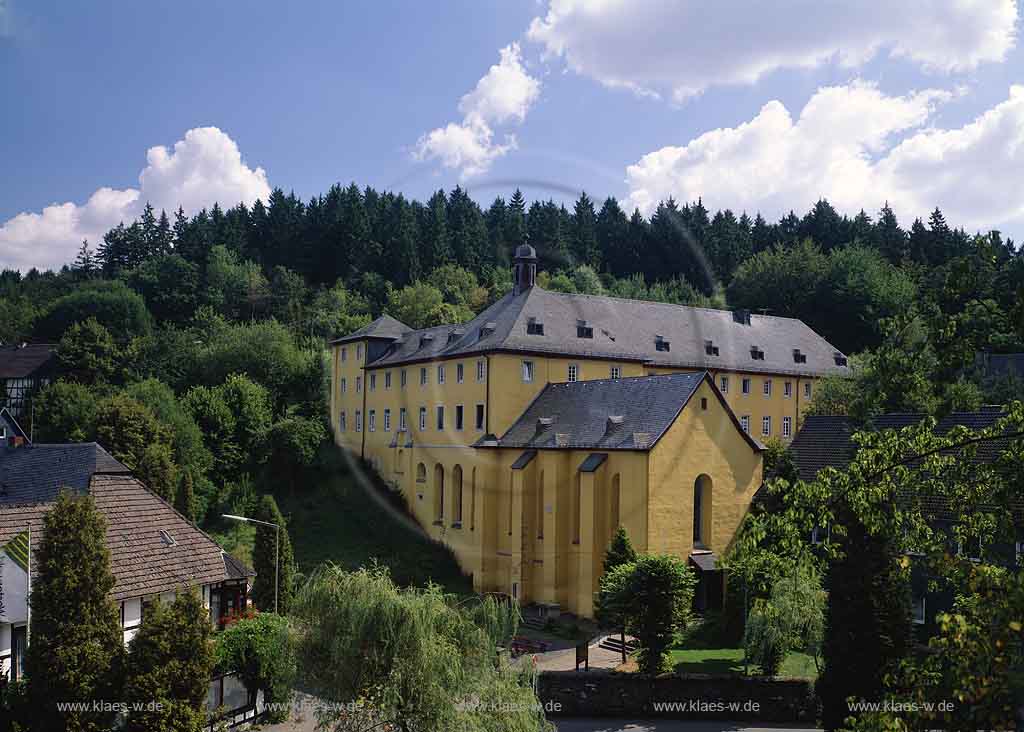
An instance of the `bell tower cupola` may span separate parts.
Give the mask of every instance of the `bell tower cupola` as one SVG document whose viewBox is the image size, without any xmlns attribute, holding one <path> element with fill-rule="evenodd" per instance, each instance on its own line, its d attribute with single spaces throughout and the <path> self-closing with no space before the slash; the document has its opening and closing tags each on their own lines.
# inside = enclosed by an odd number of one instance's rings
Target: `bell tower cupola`
<svg viewBox="0 0 1024 732">
<path fill-rule="evenodd" d="M 513 295 L 518 295 L 530 289 L 535 285 L 537 272 L 537 257 L 536 250 L 527 243 L 523 243 L 515 249 L 513 277 L 514 281 Z"/>
</svg>

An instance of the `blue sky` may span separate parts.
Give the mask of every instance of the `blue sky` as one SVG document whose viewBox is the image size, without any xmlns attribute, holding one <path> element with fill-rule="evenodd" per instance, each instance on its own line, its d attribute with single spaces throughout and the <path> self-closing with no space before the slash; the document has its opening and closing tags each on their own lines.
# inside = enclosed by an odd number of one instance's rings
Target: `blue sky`
<svg viewBox="0 0 1024 732">
<path fill-rule="evenodd" d="M 556 0 L 541 2 L 345 3 L 186 2 L 166 3 L 0 0 L 0 85 L 7 103 L 0 134 L 0 267 L 60 266 L 85 236 L 94 241 L 107 226 L 134 215 L 146 199 L 168 208 L 251 201 L 276 185 L 307 198 L 340 181 L 396 190 L 418 199 L 461 182 L 484 204 L 520 185 L 529 198 L 567 199 L 583 188 L 595 198 L 613 195 L 645 211 L 669 195 L 774 216 L 792 208 L 802 213 L 822 194 L 844 211 L 873 210 L 889 199 L 905 225 L 940 204 L 951 223 L 1024 237 L 1024 86 L 1024 55 L 1017 40 L 1021 12 L 1015 0 L 968 3 L 922 0 L 911 11 L 874 0 L 844 6 L 792 0 L 759 11 L 741 3 Z"/>
</svg>

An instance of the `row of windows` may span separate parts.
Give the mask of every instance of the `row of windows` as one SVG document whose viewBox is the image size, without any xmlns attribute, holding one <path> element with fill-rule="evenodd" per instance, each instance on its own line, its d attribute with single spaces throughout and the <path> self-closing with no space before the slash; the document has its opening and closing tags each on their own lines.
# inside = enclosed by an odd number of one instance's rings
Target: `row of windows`
<svg viewBox="0 0 1024 732">
<path fill-rule="evenodd" d="M 761 435 L 769 438 L 772 434 L 772 416 L 762 416 L 762 426 Z M 792 436 L 792 417 L 786 416 L 782 418 L 782 437 L 787 438 Z M 740 417 L 741 426 L 745 433 L 750 433 L 750 415 L 744 415 Z"/>
<path fill-rule="evenodd" d="M 361 343 L 356 345 L 356 361 L 361 362 L 363 358 L 363 346 Z M 347 347 L 341 347 L 341 362 L 347 362 Z"/>
<path fill-rule="evenodd" d="M 762 392 L 765 398 L 771 398 L 773 391 L 773 379 L 764 379 L 762 385 Z M 741 381 L 741 393 L 744 395 L 750 395 L 752 387 L 752 379 L 748 377 L 743 377 Z M 726 375 L 721 375 L 719 382 L 720 391 L 724 394 L 729 393 L 730 383 L 730 378 Z M 783 396 L 786 398 L 792 398 L 793 394 L 793 382 L 788 380 L 783 382 L 784 391 Z M 809 380 L 804 383 L 804 399 L 810 399 L 812 394 L 812 384 Z"/>
<path fill-rule="evenodd" d="M 535 362 L 531 360 L 523 360 L 521 366 L 522 381 L 525 383 L 532 383 L 535 379 Z M 566 378 L 568 382 L 576 382 L 581 379 L 582 371 L 578 364 L 573 363 L 568 365 Z M 609 376 L 612 380 L 621 378 L 621 367 L 617 365 L 612 365 L 609 369 Z"/>
<path fill-rule="evenodd" d="M 486 377 L 486 361 L 482 359 L 476 362 L 476 380 L 481 383 Z M 447 376 L 446 364 L 439 364 L 436 368 L 436 378 L 438 384 L 445 384 Z M 422 387 L 429 383 L 429 371 L 427 367 L 420 367 L 419 372 L 419 382 Z M 383 385 L 385 390 L 392 389 L 393 376 L 392 371 L 385 371 L 383 375 Z M 368 391 L 376 391 L 378 382 L 378 373 L 370 373 L 368 377 Z M 463 383 L 465 379 L 464 363 L 457 363 L 456 368 L 456 383 Z M 400 388 L 406 388 L 408 380 L 408 370 L 404 368 L 399 371 L 399 380 Z M 357 393 L 362 391 L 362 376 L 356 376 L 355 389 Z M 342 377 L 339 386 L 341 393 L 347 393 L 347 379 Z M 344 349 L 341 350 L 344 356 Z"/>
<path fill-rule="evenodd" d="M 465 430 L 465 406 L 460 404 L 455 406 L 454 429 L 460 431 Z M 482 432 L 485 428 L 485 405 L 480 403 L 475 405 L 475 429 Z M 445 427 L 445 406 L 437 405 L 435 409 L 435 422 L 437 431 L 443 431 Z M 421 406 L 418 413 L 418 431 L 427 431 L 428 415 L 427 407 Z M 367 413 L 367 430 L 371 432 L 377 431 L 377 409 L 370 409 Z M 392 431 L 392 411 L 389 407 L 382 410 L 383 420 L 383 431 L 388 432 Z M 409 429 L 407 422 L 407 408 L 401 407 L 398 413 L 398 431 L 405 431 Z M 361 410 L 355 410 L 355 432 L 361 432 L 363 428 L 363 416 Z M 348 430 L 346 410 L 341 410 L 339 414 L 339 430 L 343 432 Z"/>
</svg>

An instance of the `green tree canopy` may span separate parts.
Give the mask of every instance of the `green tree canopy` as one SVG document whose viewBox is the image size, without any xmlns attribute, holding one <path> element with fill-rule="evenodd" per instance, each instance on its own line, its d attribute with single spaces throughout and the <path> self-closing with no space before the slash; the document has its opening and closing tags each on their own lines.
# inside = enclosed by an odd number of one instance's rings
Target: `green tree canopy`
<svg viewBox="0 0 1024 732">
<path fill-rule="evenodd" d="M 295 589 L 296 570 L 293 551 L 286 521 L 272 495 L 262 495 L 253 518 L 280 526 L 279 531 L 267 526 L 257 525 L 253 554 L 253 568 L 257 575 L 252 587 L 252 598 L 258 609 L 265 611 L 273 611 L 285 616 L 291 611 Z"/>
<path fill-rule="evenodd" d="M 273 722 L 283 722 L 288 716 L 287 709 L 293 694 L 293 686 L 296 679 L 298 662 L 295 651 L 295 642 L 287 620 L 284 616 L 268 612 L 261 612 L 250 618 L 244 618 L 230 625 L 217 635 L 215 646 L 216 668 L 223 673 L 237 673 L 250 692 L 263 691 L 265 704 L 272 705 L 268 712 L 268 719 Z"/>
</svg>

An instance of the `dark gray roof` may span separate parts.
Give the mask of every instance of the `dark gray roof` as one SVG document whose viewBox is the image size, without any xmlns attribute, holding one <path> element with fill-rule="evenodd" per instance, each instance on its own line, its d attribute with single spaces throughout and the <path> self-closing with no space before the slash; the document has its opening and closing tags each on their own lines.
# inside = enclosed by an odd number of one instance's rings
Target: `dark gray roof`
<svg viewBox="0 0 1024 732">
<path fill-rule="evenodd" d="M 496 441 L 484 439 L 476 444 L 481 447 L 554 448 L 577 449 L 651 449 L 673 422 L 702 382 L 711 380 L 704 371 L 699 372 L 548 384 L 502 437 Z M 756 450 L 761 446 L 744 433 L 745 437 Z M 737 429 L 743 432 L 734 418 Z"/>
<path fill-rule="evenodd" d="M 520 454 L 510 467 L 513 470 L 521 470 L 528 466 L 537 455 L 537 451 L 533 449 L 529 449 Z"/>
<path fill-rule="evenodd" d="M 0 448 L 0 505 L 50 502 L 54 500 L 61 489 L 66 488 L 79 492 L 86 491 L 94 474 L 130 474 L 129 469 L 114 458 L 96 443 L 74 443 L 70 444 L 39 444 Z"/>
<path fill-rule="evenodd" d="M 365 326 L 354 332 L 331 341 L 333 343 L 339 343 L 366 338 L 396 339 L 413 329 L 387 314 L 385 314 Z"/>
<path fill-rule="evenodd" d="M 7 408 L 0 408 L 0 427 L 5 427 L 8 439 L 16 436 L 28 440 L 27 434 Z"/>
<path fill-rule="evenodd" d="M 754 314 L 749 316 L 749 322 L 729 311 L 609 297 L 556 293 L 535 286 L 519 294 L 508 293 L 466 324 L 440 326 L 403 333 L 384 355 L 369 365 L 373 368 L 436 358 L 496 351 L 557 354 L 641 362 L 653 365 L 702 369 L 723 368 L 755 372 L 805 374 L 849 373 L 847 367 L 836 364 L 837 349 L 799 320 Z M 532 318 L 543 325 L 543 335 L 527 334 L 527 324 Z M 593 329 L 593 338 L 577 337 L 578 321 Z M 667 350 L 657 350 L 658 335 L 669 344 Z M 753 358 L 751 351 L 755 348 L 764 352 L 764 360 Z M 706 340 L 717 350 L 719 355 L 707 355 Z M 793 355 L 797 348 L 807 361 L 798 363 Z"/>
<path fill-rule="evenodd" d="M 56 345 L 45 344 L 24 344 L 4 346 L 0 345 L 0 379 L 19 378 L 24 378 L 47 375 L 54 370 L 55 364 Z"/>
<path fill-rule="evenodd" d="M 607 460 L 608 454 L 606 453 L 592 453 L 579 465 L 579 472 L 587 473 L 588 472 L 594 472 Z"/>
<path fill-rule="evenodd" d="M 716 570 L 717 559 L 713 552 L 708 551 L 706 552 L 694 552 L 689 555 L 689 560 L 702 571 L 710 572 Z"/>
</svg>

